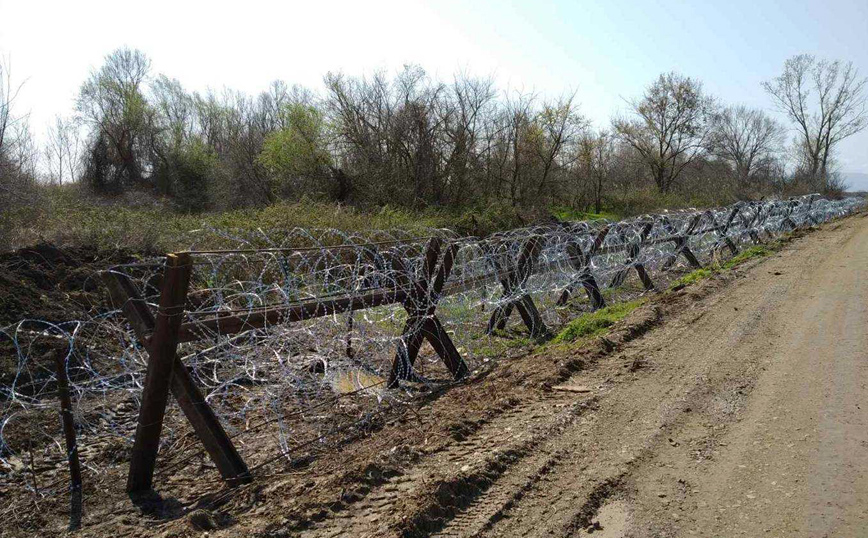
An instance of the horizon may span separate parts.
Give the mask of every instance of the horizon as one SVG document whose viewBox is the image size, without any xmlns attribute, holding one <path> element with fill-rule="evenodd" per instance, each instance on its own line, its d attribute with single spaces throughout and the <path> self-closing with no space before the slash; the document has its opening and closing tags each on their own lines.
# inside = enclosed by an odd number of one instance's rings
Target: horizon
<svg viewBox="0 0 868 538">
<path fill-rule="evenodd" d="M 575 91 L 578 110 L 598 128 L 609 127 L 611 118 L 626 111 L 625 100 L 637 97 L 660 73 L 674 71 L 701 81 L 707 92 L 726 104 L 745 104 L 769 112 L 789 127 L 788 142 L 793 136 L 792 128 L 760 85 L 780 74 L 785 60 L 799 52 L 853 63 L 862 77 L 868 76 L 868 50 L 861 41 L 868 22 L 868 4 L 842 0 L 819 6 L 803 1 L 782 6 L 774 2 L 736 2 L 727 6 L 680 5 L 676 2 L 629 3 L 621 6 L 551 2 L 531 6 L 485 0 L 471 10 L 452 0 L 437 3 L 389 1 L 363 5 L 346 3 L 270 7 L 261 2 L 247 2 L 244 11 L 234 11 L 232 3 L 154 3 L 146 8 L 91 1 L 88 11 L 77 5 L 46 2 L 13 3 L 0 0 L 0 19 L 21 22 L 0 27 L 0 54 L 10 59 L 13 80 L 24 85 L 17 103 L 18 112 L 30 114 L 31 127 L 39 140 L 55 115 L 71 115 L 80 85 L 110 52 L 123 45 L 142 50 L 152 60 L 152 74 L 161 73 L 178 80 L 190 91 L 228 88 L 255 95 L 276 78 L 322 92 L 322 77 L 330 71 L 362 76 L 381 69 L 394 73 L 404 64 L 418 64 L 436 79 L 447 79 L 461 69 L 478 76 L 493 76 L 499 91 L 518 90 L 554 97 Z M 836 158 L 844 175 L 868 174 L 868 130 L 842 141 Z M 22 22 L 53 13 L 46 23 L 36 27 Z M 868 190 L 868 175 L 849 188 Z"/>
</svg>

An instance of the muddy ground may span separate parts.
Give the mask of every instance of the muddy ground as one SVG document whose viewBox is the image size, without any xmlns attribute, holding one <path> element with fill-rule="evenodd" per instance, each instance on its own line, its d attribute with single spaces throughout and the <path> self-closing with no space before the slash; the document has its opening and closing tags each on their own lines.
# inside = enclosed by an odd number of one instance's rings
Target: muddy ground
<svg viewBox="0 0 868 538">
<path fill-rule="evenodd" d="M 94 248 L 59 248 L 49 244 L 41 244 L 12 252 L 0 253 L 0 327 L 10 327 L 9 334 L 14 334 L 16 325 L 20 324 L 20 331 L 45 331 L 49 324 L 56 324 L 66 330 L 70 321 L 87 319 L 107 310 L 107 296 L 101 283 L 96 276 L 97 272 L 112 266 L 133 261 L 135 257 L 129 252 L 98 250 Z M 8 386 L 11 376 L 15 374 L 17 357 L 9 338 L 0 336 L 0 386 Z M 52 350 L 50 340 L 42 339 L 31 352 L 35 357 Z"/>
<path fill-rule="evenodd" d="M 861 536 L 868 527 L 868 307 L 868 218 L 858 214 L 795 239 L 774 255 L 677 292 L 658 295 L 603 337 L 583 349 L 547 347 L 503 362 L 465 382 L 418 398 L 415 404 L 388 409 L 340 446 L 298 465 L 264 468 L 253 484 L 232 490 L 220 489 L 213 467 L 198 465 L 180 488 L 164 477 L 164 497 L 135 505 L 122 493 L 123 476 L 85 477 L 85 524 L 81 536 L 348 536 Z M 5 510 L 4 535 L 63 534 L 66 498 Z"/>
</svg>

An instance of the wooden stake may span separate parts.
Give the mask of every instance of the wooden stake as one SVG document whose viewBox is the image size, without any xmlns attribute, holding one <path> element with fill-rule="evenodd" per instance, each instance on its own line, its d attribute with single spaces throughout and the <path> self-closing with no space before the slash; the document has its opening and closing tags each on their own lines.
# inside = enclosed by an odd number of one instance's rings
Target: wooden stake
<svg viewBox="0 0 868 538">
<path fill-rule="evenodd" d="M 177 356 L 175 356 L 170 388 L 185 416 L 190 422 L 194 430 L 224 479 L 231 485 L 252 481 L 247 465 L 240 456 L 214 413 L 197 387 L 188 370 Z M 122 307 L 125 314 L 140 341 L 145 342 L 146 347 L 150 348 L 151 336 L 155 326 L 155 318 L 133 284 L 126 275 L 119 273 L 103 273 L 103 278 L 110 292 L 113 303 Z M 144 308 L 137 307 L 144 304 Z"/>
<path fill-rule="evenodd" d="M 152 489 L 153 476 L 165 412 L 175 363 L 179 329 L 183 320 L 184 307 L 190 279 L 191 263 L 189 253 L 167 255 L 162 291 L 153 334 L 148 346 L 149 357 L 127 483 L 127 491 L 134 494 Z"/>
<path fill-rule="evenodd" d="M 71 505 L 69 531 L 74 531 L 81 527 L 82 515 L 82 478 L 75 430 L 66 368 L 65 353 L 59 352 L 56 356 L 56 363 L 58 394 L 61 408 L 60 412 L 65 441 L 70 472 L 70 485 Z"/>
<path fill-rule="evenodd" d="M 520 296 L 512 298 L 495 308 L 490 318 L 487 329 L 487 334 L 492 334 L 496 330 L 503 330 L 514 307 L 518 310 L 532 337 L 539 338 L 548 335 L 548 330 L 529 294 L 524 293 Z M 515 294 L 516 290 L 521 290 L 535 270 L 535 266 L 543 247 L 543 238 L 539 236 L 532 236 L 524 244 L 513 269 L 509 271 L 508 276 L 500 281 L 503 288 L 502 297 L 507 298 Z"/>
</svg>

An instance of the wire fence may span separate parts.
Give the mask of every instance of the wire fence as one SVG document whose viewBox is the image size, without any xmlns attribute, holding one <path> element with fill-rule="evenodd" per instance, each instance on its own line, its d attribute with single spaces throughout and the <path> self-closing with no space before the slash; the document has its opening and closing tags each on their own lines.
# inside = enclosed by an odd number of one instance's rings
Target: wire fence
<svg viewBox="0 0 868 538">
<path fill-rule="evenodd" d="M 558 223 L 513 230 L 483 238 L 459 237 L 447 230 L 432 230 L 418 237 L 396 230 L 351 234 L 328 229 L 239 234 L 219 232 L 226 248 L 210 251 L 190 246 L 190 283 L 179 333 L 178 356 L 255 478 L 276 462 L 293 469 L 375 427 L 385 411 L 404 404 L 431 389 L 478 372 L 518 347 L 549 336 L 574 317 L 623 299 L 666 288 L 674 278 L 791 231 L 845 216 L 863 207 L 864 199 L 827 200 L 814 195 L 794 199 L 747 203 L 706 211 L 678 211 L 615 222 Z M 140 406 L 148 355 L 141 330 L 131 323 L 127 304 L 111 304 L 90 318 L 58 324 L 28 319 L 0 329 L 12 349 L 10 382 L 0 387 L 0 487 L 39 499 L 69 491 L 67 460 L 70 454 L 58 416 L 60 387 L 68 390 L 84 479 L 122 475 L 127 464 Z M 156 481 L 163 488 L 184 468 L 209 466 L 206 453 L 174 404 L 165 418 Z M 110 274 L 131 286 L 138 307 L 156 311 L 163 285 L 164 257 L 110 268 Z M 58 358 L 65 374 L 58 376 Z"/>
</svg>

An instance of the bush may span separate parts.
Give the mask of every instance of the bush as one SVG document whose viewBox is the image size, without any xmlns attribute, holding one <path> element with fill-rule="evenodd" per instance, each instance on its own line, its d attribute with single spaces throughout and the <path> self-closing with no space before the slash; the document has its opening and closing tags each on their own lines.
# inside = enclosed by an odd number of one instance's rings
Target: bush
<svg viewBox="0 0 868 538">
<path fill-rule="evenodd" d="M 187 213 L 196 213 L 201 212 L 211 207 L 211 194 L 210 187 L 217 162 L 217 157 L 206 145 L 196 139 L 188 144 L 172 149 L 155 172 L 155 182 L 159 191 L 175 196 L 175 204 L 180 211 Z"/>
<path fill-rule="evenodd" d="M 460 213 L 454 223 L 454 227 L 457 232 L 464 235 L 483 236 L 496 231 L 500 231 L 518 227 L 523 225 L 527 222 L 521 215 L 518 209 L 508 204 L 498 204 L 494 203 L 482 208 L 472 208 Z"/>
</svg>

